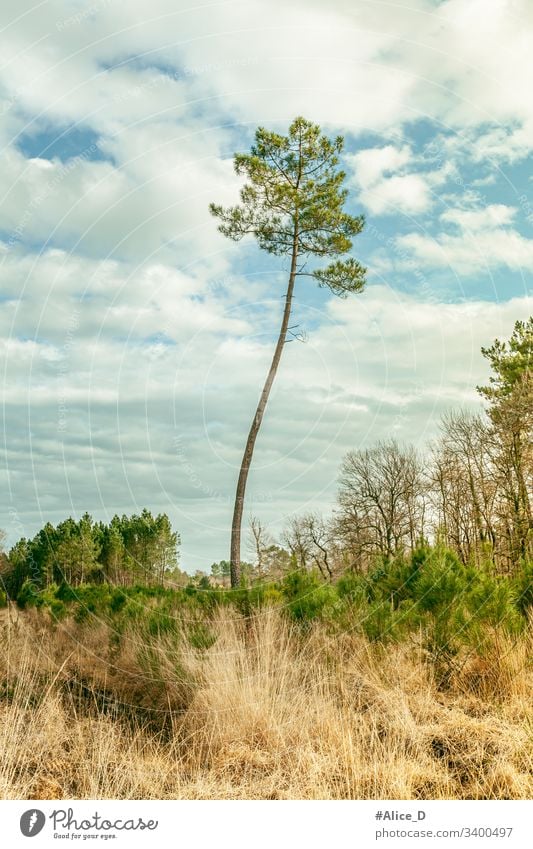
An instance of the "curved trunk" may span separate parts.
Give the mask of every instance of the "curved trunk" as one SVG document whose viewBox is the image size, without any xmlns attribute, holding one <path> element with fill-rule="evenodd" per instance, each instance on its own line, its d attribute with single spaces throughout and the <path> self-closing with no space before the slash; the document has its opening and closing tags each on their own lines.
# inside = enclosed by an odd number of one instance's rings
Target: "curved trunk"
<svg viewBox="0 0 533 849">
<path fill-rule="evenodd" d="M 285 300 L 285 305 L 278 339 L 271 364 L 249 432 L 242 460 L 238 479 L 232 524 L 230 555 L 230 565 L 231 587 L 238 586 L 240 579 L 240 545 L 242 520 L 246 483 L 256 441 L 272 385 L 277 372 L 288 329 L 297 267 L 298 245 L 298 231 L 297 226 L 294 232 L 290 273 Z"/>
</svg>

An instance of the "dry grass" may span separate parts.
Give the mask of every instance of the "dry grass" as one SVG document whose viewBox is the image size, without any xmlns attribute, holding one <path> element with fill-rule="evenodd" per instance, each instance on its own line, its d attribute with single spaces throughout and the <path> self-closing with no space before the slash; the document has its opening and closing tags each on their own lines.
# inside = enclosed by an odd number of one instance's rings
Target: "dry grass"
<svg viewBox="0 0 533 849">
<path fill-rule="evenodd" d="M 274 799 L 376 798 L 429 799 L 460 798 L 531 798 L 533 786 L 530 641 L 509 642 L 495 636 L 493 657 L 467 659 L 445 692 L 438 691 L 430 668 L 414 646 L 398 645 L 384 649 L 371 645 L 358 635 L 331 636 L 318 626 L 302 637 L 275 611 L 268 611 L 248 622 L 233 618 L 225 609 L 213 625 L 218 638 L 210 649 L 197 650 L 184 641 L 178 653 L 171 638 L 154 640 L 148 649 L 134 632 L 114 651 L 106 625 L 66 625 L 52 629 L 34 610 L 3 626 L 0 715 L 0 795 L 4 798 L 249 798 Z"/>
</svg>

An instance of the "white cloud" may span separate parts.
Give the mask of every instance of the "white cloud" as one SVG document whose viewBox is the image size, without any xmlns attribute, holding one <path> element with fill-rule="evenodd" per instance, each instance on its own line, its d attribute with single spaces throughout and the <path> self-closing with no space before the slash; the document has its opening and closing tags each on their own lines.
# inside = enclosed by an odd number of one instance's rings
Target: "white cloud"
<svg viewBox="0 0 533 849">
<path fill-rule="evenodd" d="M 437 6 L 429 0 L 418 0 L 406 8 L 356 4 L 291 1 L 288 5 L 264 0 L 195 8 L 158 0 L 149 9 L 138 0 L 126 4 L 101 2 L 86 16 L 62 0 L 50 0 L 20 18 L 18 7 L 6 4 L 5 18 L 15 21 L 0 34 L 5 63 L 1 76 L 4 93 L 4 119 L 13 140 L 20 132 L 76 123 L 98 133 L 100 147 L 115 163 L 83 163 L 24 224 L 27 239 L 44 240 L 53 233 L 56 245 L 82 238 L 79 250 L 137 257 L 141 252 L 168 251 L 179 257 L 183 245 L 171 241 L 182 232 L 188 244 L 204 245 L 206 234 L 220 246 L 205 208 L 212 197 L 227 198 L 233 183 L 227 148 L 231 122 L 284 124 L 299 112 L 336 129 L 401 134 L 402 127 L 429 116 L 464 135 L 463 155 L 482 162 L 488 156 L 516 158 L 533 145 L 533 107 L 530 99 L 532 64 L 528 59 L 526 31 L 533 12 L 526 0 L 479 5 L 471 0 L 449 0 Z M 427 211 L 450 163 L 433 173 L 421 168 L 406 146 L 387 145 L 373 151 L 362 151 L 354 164 L 363 202 L 373 214 L 400 212 L 414 214 Z M 7 194 L 4 219 L 15 230 L 32 197 L 34 175 L 7 144 L 2 188 Z"/>
<path fill-rule="evenodd" d="M 184 105 L 191 109 L 196 97 L 213 96 L 210 106 L 246 121 L 286 119 L 301 111 L 337 126 L 386 130 L 425 115 L 457 128 L 514 122 L 517 137 L 533 118 L 530 94 L 533 75 L 529 41 L 533 10 L 528 0 L 448 0 L 437 5 L 431 0 L 417 0 L 408 7 L 366 3 L 347 5 L 344 1 L 292 0 L 289 4 L 268 0 L 192 7 L 166 0 L 156 0 L 149 8 L 139 0 L 122 3 L 95 3 L 93 17 L 77 20 L 66 0 L 50 0 L 23 16 L 6 2 L 4 16 L 19 20 L 3 32 L 4 79 L 17 103 L 37 113 L 44 109 L 48 118 L 87 120 L 101 131 L 111 131 L 136 121 L 140 115 L 162 115 L 179 120 Z M 170 82 L 153 65 L 168 66 L 176 73 Z M 135 69 L 126 61 L 135 56 L 152 69 Z M 116 64 L 117 58 L 127 64 L 110 72 L 102 63 Z M 524 129 L 521 144 L 532 143 L 531 133 Z"/>
<path fill-rule="evenodd" d="M 434 238 L 416 232 L 396 238 L 396 244 L 399 249 L 406 252 L 423 265 L 431 267 L 452 267 L 459 275 L 466 275 L 485 270 L 503 267 L 518 271 L 533 269 L 533 240 L 526 238 L 510 227 L 517 212 L 515 208 L 500 204 L 491 204 L 483 209 L 457 208 L 449 209 L 440 216 L 440 221 L 444 224 L 451 224 L 458 233 L 441 232 Z"/>
<path fill-rule="evenodd" d="M 533 148 L 533 116 L 517 128 L 510 128 L 503 126 L 493 127 L 486 132 L 470 133 L 469 143 L 464 147 L 475 162 L 482 163 L 488 160 L 498 163 L 513 163 L 524 159 L 529 156 Z"/>
<path fill-rule="evenodd" d="M 417 171 L 419 160 L 407 144 L 399 148 L 392 145 L 365 149 L 347 157 L 348 162 L 353 171 L 353 185 L 358 189 L 359 199 L 374 215 L 389 214 L 414 214 L 427 211 L 432 203 L 434 189 L 446 179 L 448 171 L 447 167 L 431 171 Z"/>
<path fill-rule="evenodd" d="M 414 233 L 397 238 L 397 243 L 400 248 L 409 251 L 417 261 L 429 267 L 451 267 L 460 275 L 467 275 L 496 268 L 504 267 L 518 271 L 533 269 L 533 240 L 529 240 L 514 231 L 484 230 L 471 235 L 451 236 L 443 233 L 434 239 Z"/>
<path fill-rule="evenodd" d="M 517 211 L 515 208 L 507 206 L 503 204 L 491 204 L 483 209 L 470 209 L 456 208 L 447 210 L 440 217 L 440 221 L 449 222 L 456 225 L 463 231 L 482 231 L 488 229 L 492 230 L 512 223 Z"/>
<path fill-rule="evenodd" d="M 248 281 L 212 292 L 207 278 L 191 278 L 163 265 L 142 268 L 131 277 L 127 263 L 98 263 L 56 251 L 41 257 L 30 275 L 32 258 L 9 255 L 1 270 L 15 298 L 21 280 L 26 281 L 13 336 L 8 313 L 0 330 L 6 376 L 7 465 L 11 476 L 5 503 L 24 508 L 28 532 L 44 521 L 87 509 L 102 517 L 144 506 L 167 511 L 184 537 L 185 565 L 192 569 L 224 555 L 234 482 L 250 417 L 272 353 L 272 339 L 280 318 L 281 300 L 271 295 L 271 301 L 250 304 L 253 288 L 243 296 Z M 422 443 L 435 433 L 440 414 L 451 406 L 480 404 L 473 387 L 486 379 L 487 369 L 478 349 L 496 336 L 507 338 L 517 317 L 526 317 L 533 308 L 533 298 L 500 304 L 477 301 L 463 304 L 426 303 L 386 287 L 369 286 L 365 293 L 344 301 L 330 299 L 324 308 L 309 302 L 305 286 L 299 288 L 293 321 L 311 328 L 307 345 L 287 345 L 257 448 L 247 507 L 275 526 L 292 510 L 327 507 L 333 502 L 338 465 L 344 452 L 395 433 L 398 438 Z M 87 297 L 81 304 L 73 297 L 75 280 L 88 282 Z M 196 301 L 202 290 L 208 297 L 204 303 Z M 256 287 L 257 301 L 265 295 Z"/>
<path fill-rule="evenodd" d="M 433 192 L 463 163 L 518 162 L 533 148 L 532 62 L 529 58 L 533 8 L 527 1 L 411 0 L 409 6 L 315 0 L 257 0 L 193 6 L 170 0 L 92 3 L 89 10 L 62 0 L 50 0 L 21 15 L 20 3 L 5 0 L 3 7 L 0 138 L 5 165 L 0 176 L 1 284 L 0 336 L 6 371 L 6 424 L 9 477 L 6 499 L 33 531 L 45 520 L 88 509 L 103 516 L 148 505 L 168 511 L 183 535 L 186 566 L 202 566 L 225 553 L 233 487 L 250 416 L 270 357 L 281 301 L 273 296 L 279 275 L 232 274 L 232 260 L 248 250 L 223 241 L 207 211 L 208 201 L 233 202 L 238 192 L 230 158 L 258 123 L 282 127 L 300 112 L 333 132 L 382 134 L 383 142 L 354 156 L 351 162 L 361 197 L 371 213 L 419 213 L 433 210 Z M 326 506 L 333 500 L 338 463 L 344 451 L 391 434 L 420 440 L 433 433 L 440 413 L 451 404 L 478 404 L 473 387 L 487 376 L 478 348 L 496 336 L 507 338 L 515 320 L 532 312 L 531 298 L 501 303 L 429 304 L 382 287 L 369 287 L 363 296 L 318 308 L 299 293 L 296 320 L 313 325 L 309 345 L 287 345 L 254 460 L 248 506 L 275 523 L 294 510 Z M 516 209 L 498 204 L 466 209 L 470 188 L 461 184 L 462 199 L 442 215 L 437 239 L 415 232 L 399 239 L 397 246 L 429 267 L 452 266 L 463 274 L 489 267 L 532 268 L 532 242 L 512 229 Z M 59 160 L 25 159 L 16 145 L 25 133 L 60 132 L 73 124 L 96 135 L 105 161 L 80 160 L 67 168 Z M 404 138 L 424 118 L 435 119 L 450 140 L 439 165 L 416 157 Z"/>
<path fill-rule="evenodd" d="M 384 175 L 397 171 L 412 160 L 412 153 L 409 147 L 405 145 L 400 149 L 390 145 L 379 148 L 373 148 L 362 150 L 348 158 L 354 169 L 354 176 L 363 189 L 367 189 L 383 180 Z"/>
</svg>

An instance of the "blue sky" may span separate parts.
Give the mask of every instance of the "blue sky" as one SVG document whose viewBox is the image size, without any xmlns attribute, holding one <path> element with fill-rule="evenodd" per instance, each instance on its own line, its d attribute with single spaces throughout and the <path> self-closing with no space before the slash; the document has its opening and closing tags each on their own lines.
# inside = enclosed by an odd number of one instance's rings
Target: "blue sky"
<svg viewBox="0 0 533 849">
<path fill-rule="evenodd" d="M 5 457 L 0 524 L 11 542 L 46 523 L 88 511 L 102 519 L 147 508 L 168 513 L 182 537 L 182 565 L 190 571 L 227 556 L 232 500 L 243 445 L 277 332 L 287 262 L 261 254 L 253 244 L 224 241 L 208 211 L 208 202 L 234 203 L 240 187 L 232 169 L 232 152 L 248 148 L 258 123 L 283 132 L 297 113 L 321 124 L 330 135 L 343 134 L 350 211 L 366 214 L 366 229 L 354 242 L 353 254 L 369 268 L 366 292 L 342 302 L 299 280 L 293 322 L 308 332 L 308 343 L 287 346 L 258 443 L 248 490 L 247 516 L 258 515 L 275 536 L 295 511 L 332 510 L 338 470 L 344 452 L 391 436 L 423 446 L 437 435 L 441 413 L 453 407 L 481 408 L 474 387 L 488 377 L 480 346 L 510 335 L 515 321 L 533 313 L 532 64 L 529 41 L 533 10 L 528 0 L 411 0 L 409 6 L 366 0 L 182 3 L 178 0 L 67 2 L 59 0 L 22 4 L 6 0 L 1 9 L 0 134 L 4 165 L 0 178 L 0 285 Z"/>
</svg>

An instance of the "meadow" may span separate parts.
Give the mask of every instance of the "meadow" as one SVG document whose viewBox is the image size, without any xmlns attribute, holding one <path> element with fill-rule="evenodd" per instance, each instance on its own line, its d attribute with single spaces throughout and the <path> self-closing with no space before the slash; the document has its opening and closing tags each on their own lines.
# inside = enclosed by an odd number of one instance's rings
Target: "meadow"
<svg viewBox="0 0 533 849">
<path fill-rule="evenodd" d="M 0 726 L 0 793 L 3 798 L 342 799 L 527 799 L 533 791 L 532 637 L 530 628 L 531 568 L 524 565 L 513 577 L 498 575 L 488 562 L 483 569 L 466 567 L 446 548 L 423 547 L 365 575 L 349 574 L 326 586 L 318 573 L 295 571 L 280 580 L 241 590 L 97 585 L 52 585 L 38 592 L 26 583 L 16 599 L 2 608 Z"/>
</svg>

